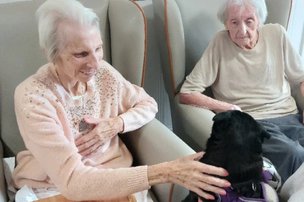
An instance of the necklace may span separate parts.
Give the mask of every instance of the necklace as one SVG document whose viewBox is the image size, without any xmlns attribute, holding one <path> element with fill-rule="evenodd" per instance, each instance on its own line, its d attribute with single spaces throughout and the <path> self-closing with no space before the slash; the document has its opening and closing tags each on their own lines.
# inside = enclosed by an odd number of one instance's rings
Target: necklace
<svg viewBox="0 0 304 202">
<path fill-rule="evenodd" d="M 85 93 L 84 94 L 76 96 L 72 96 L 70 97 L 74 100 L 79 100 L 79 99 L 84 97 Z"/>
<path fill-rule="evenodd" d="M 73 93 L 65 87 L 62 81 L 63 80 L 61 80 L 56 68 L 55 67 L 55 72 L 57 77 L 60 84 L 65 90 L 70 97 L 74 100 L 78 100 L 79 99 L 85 95 L 87 91 L 87 84 L 85 81 L 84 85 L 77 87 L 81 93 L 78 94 L 80 95 L 73 95 Z M 79 83 L 75 85 L 80 85 L 80 83 Z"/>
</svg>

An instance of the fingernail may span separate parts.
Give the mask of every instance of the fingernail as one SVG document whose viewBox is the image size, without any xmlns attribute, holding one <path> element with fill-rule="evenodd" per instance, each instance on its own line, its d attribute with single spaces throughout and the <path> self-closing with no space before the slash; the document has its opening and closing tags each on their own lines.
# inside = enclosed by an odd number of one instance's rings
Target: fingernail
<svg viewBox="0 0 304 202">
<path fill-rule="evenodd" d="M 207 198 L 209 200 L 214 200 L 216 198 L 214 196 L 210 195 L 208 195 Z"/>
<path fill-rule="evenodd" d="M 226 191 L 222 190 L 222 192 L 221 190 L 219 194 L 222 195 L 226 195 Z"/>
</svg>

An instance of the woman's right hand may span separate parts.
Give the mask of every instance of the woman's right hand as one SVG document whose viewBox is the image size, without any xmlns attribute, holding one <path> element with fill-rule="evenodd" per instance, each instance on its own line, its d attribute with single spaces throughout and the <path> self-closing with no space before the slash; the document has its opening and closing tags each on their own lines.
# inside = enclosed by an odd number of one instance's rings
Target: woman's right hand
<svg viewBox="0 0 304 202">
<path fill-rule="evenodd" d="M 97 151 L 97 150 L 109 141 L 120 132 L 122 132 L 123 128 L 123 121 L 118 115 L 117 117 L 104 119 L 98 118 L 98 119 L 90 117 L 86 117 L 84 118 L 84 122 L 88 125 L 90 129 L 82 134 L 81 136 L 76 139 L 75 143 L 78 149 L 78 151 L 81 155 L 86 156 Z"/>
<path fill-rule="evenodd" d="M 201 163 L 198 160 L 202 157 L 203 153 L 201 152 L 195 154 L 172 161 L 158 164 L 154 165 L 148 167 L 148 177 L 150 185 L 162 183 L 172 183 L 180 185 L 196 193 L 200 196 L 207 199 L 214 199 L 214 196 L 207 192 L 219 193 L 217 194 L 225 195 L 226 193 L 223 187 L 229 187 L 230 183 L 226 180 L 218 177 L 224 177 L 228 175 L 228 173 L 225 169 Z"/>
</svg>

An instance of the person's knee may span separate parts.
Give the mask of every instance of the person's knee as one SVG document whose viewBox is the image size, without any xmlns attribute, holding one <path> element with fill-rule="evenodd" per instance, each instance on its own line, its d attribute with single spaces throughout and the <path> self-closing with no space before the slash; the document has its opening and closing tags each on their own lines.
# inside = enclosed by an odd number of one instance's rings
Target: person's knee
<svg viewBox="0 0 304 202">
<path fill-rule="evenodd" d="M 298 161 L 302 163 L 304 160 L 304 148 L 300 145 L 290 145 L 283 148 L 284 152 L 285 153 L 287 158 L 289 158 L 294 161 Z"/>
<path fill-rule="evenodd" d="M 283 183 L 288 177 L 289 177 L 301 166 L 304 161 L 304 150 L 302 147 L 298 147 L 293 145 L 290 145 L 282 148 L 284 154 L 280 157 L 281 161 L 280 159 L 281 162 L 277 165 L 279 169 L 278 170 L 282 178 Z"/>
</svg>

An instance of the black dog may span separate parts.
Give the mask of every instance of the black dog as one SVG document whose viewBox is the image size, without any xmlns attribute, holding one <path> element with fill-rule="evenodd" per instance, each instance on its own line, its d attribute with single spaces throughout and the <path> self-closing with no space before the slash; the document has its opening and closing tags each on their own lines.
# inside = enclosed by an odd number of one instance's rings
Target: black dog
<svg viewBox="0 0 304 202">
<path fill-rule="evenodd" d="M 200 162 L 224 168 L 228 171 L 229 175 L 225 178 L 231 183 L 231 189 L 239 195 L 251 198 L 259 198 L 263 195 L 260 182 L 263 181 L 262 170 L 263 170 L 262 147 L 263 138 L 269 138 L 270 136 L 251 116 L 243 112 L 237 111 L 228 111 L 217 114 L 213 119 L 214 122 L 211 135 L 207 142 L 206 152 Z M 188 196 L 182 202 L 198 202 L 198 195 L 191 191 Z M 202 198 L 201 201 L 209 201 Z M 218 194 L 215 198 L 219 198 Z"/>
</svg>

